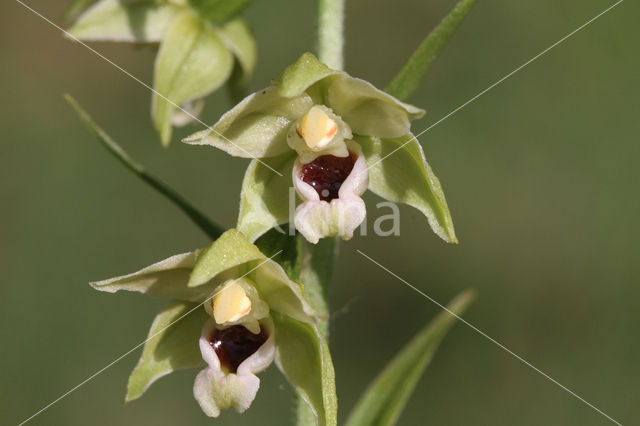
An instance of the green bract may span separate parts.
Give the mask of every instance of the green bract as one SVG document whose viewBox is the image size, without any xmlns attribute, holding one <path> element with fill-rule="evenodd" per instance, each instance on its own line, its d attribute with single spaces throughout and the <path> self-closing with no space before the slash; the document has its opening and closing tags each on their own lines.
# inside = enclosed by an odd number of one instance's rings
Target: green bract
<svg viewBox="0 0 640 426">
<path fill-rule="evenodd" d="M 367 187 L 377 194 L 389 200 L 408 204 L 420 210 L 427 218 L 433 231 L 447 242 L 457 242 L 448 207 L 440 184 L 427 162 L 421 147 L 410 131 L 410 122 L 424 115 L 425 111 L 400 101 L 365 81 L 331 69 L 306 52 L 280 76 L 271 87 L 250 95 L 229 111 L 210 129 L 199 132 L 185 139 L 186 144 L 210 145 L 223 150 L 234 156 L 253 158 L 243 182 L 238 228 L 252 241 L 276 225 L 291 222 L 310 241 L 315 243 L 322 237 L 336 235 L 349 239 L 358 225 L 364 220 L 365 208 L 360 196 Z M 331 155 L 342 158 L 352 154 L 355 162 L 348 177 L 338 185 L 340 189 L 337 196 L 328 197 L 304 182 L 300 171 L 303 166 L 322 156 Z M 294 186 L 303 203 L 299 205 L 292 220 L 288 203 L 291 182 L 287 176 L 292 176 Z M 324 138 L 314 136 L 325 128 L 329 130 Z M 313 137 L 306 135 L 304 125 L 309 127 Z M 286 177 L 278 176 L 274 170 Z"/>
<path fill-rule="evenodd" d="M 197 116 L 202 106 L 201 99 L 218 88 L 229 79 L 234 65 L 234 57 L 240 67 L 239 82 L 245 85 L 253 71 L 256 60 L 256 44 L 245 21 L 240 18 L 230 20 L 247 1 L 189 2 L 185 0 L 99 0 L 79 16 L 68 32 L 78 40 L 93 41 L 110 41 L 151 44 L 161 43 L 155 64 L 152 105 L 152 118 L 164 146 L 171 141 L 172 127 L 186 124 Z"/>
<path fill-rule="evenodd" d="M 125 402 L 139 398 L 155 380 L 175 370 L 206 365 L 197 378 L 194 387 L 194 395 L 207 415 L 217 416 L 221 410 L 232 406 L 242 412 L 251 404 L 260 383 L 254 374 L 264 369 L 274 360 L 291 384 L 312 408 L 319 425 L 335 425 L 337 409 L 333 366 L 326 341 L 318 325 L 324 319 L 305 301 L 303 284 L 292 281 L 279 264 L 264 255 L 237 230 L 229 230 L 207 248 L 174 256 L 131 274 L 91 284 L 95 289 L 112 293 L 121 290 L 135 291 L 174 300 L 171 305 L 157 316 L 152 325 L 139 362 L 130 376 Z M 249 329 L 257 323 L 268 336 L 267 341 L 232 372 L 218 357 L 207 340 L 213 330 L 224 330 L 231 327 L 244 325 Z M 215 313 L 217 297 L 234 284 L 249 304 L 251 310 L 218 324 Z M 243 314 L 251 323 L 245 324 Z"/>
</svg>

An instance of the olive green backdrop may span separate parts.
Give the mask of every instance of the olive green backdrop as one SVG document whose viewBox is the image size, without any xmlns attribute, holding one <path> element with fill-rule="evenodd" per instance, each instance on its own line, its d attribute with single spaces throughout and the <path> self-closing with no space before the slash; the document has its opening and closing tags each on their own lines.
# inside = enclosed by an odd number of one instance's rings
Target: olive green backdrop
<svg viewBox="0 0 640 426">
<path fill-rule="evenodd" d="M 622 423 L 633 424 L 640 420 L 640 380 L 639 237 L 640 71 L 637 2 L 627 1 L 420 138 L 429 160 L 444 186 L 460 239 L 456 246 L 440 242 L 417 211 L 402 207 L 402 236 L 385 238 L 369 236 L 342 243 L 330 300 L 334 313 L 331 336 L 342 420 L 372 377 L 418 329 L 438 312 L 437 307 L 355 252 L 359 248 L 443 304 L 465 288 L 477 288 L 479 296 L 465 318 Z M 149 92 L 12 0 L 0 4 L 0 272 L 0 424 L 17 424 L 143 340 L 154 315 L 164 302 L 134 294 L 101 294 L 90 289 L 86 282 L 129 272 L 170 255 L 208 244 L 207 239 L 174 207 L 128 173 L 87 132 L 61 98 L 64 91 L 73 94 L 116 139 L 138 159 L 226 227 L 234 224 L 245 161 L 209 148 L 185 146 L 175 141 L 198 127 L 180 130 L 169 149 L 162 149 L 149 123 Z M 606 419 L 463 324 L 458 324 L 445 340 L 399 422 L 403 425 L 605 425 Z M 411 101 L 429 111 L 414 127 L 419 132 L 613 3 L 605 0 L 480 1 Z M 205 418 L 190 393 L 196 371 L 181 371 L 156 383 L 142 399 L 124 407 L 121 403 L 128 374 L 138 359 L 136 351 L 34 419 L 32 425 L 291 425 L 293 395 L 275 367 L 262 374 L 262 389 L 250 410 L 242 416 L 226 411 L 218 421 Z M 454 0 L 347 1 L 346 70 L 383 88 L 423 37 L 454 6 Z M 266 86 L 285 66 L 315 44 L 314 1 L 261 0 L 248 10 L 261 51 L 252 90 Z M 152 50 L 102 43 L 94 47 L 140 78 L 151 83 Z M 224 89 L 210 97 L 205 116 L 211 124 L 230 104 Z M 29 4 L 59 23 L 65 1 L 29 0 Z M 370 195 L 367 201 L 372 209 L 379 200 Z"/>
</svg>

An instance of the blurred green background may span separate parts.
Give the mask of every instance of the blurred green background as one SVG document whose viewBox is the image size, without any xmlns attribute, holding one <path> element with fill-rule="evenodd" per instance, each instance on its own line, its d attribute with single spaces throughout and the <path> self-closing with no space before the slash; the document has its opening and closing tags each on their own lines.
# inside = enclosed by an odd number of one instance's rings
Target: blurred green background
<svg viewBox="0 0 640 426">
<path fill-rule="evenodd" d="M 469 321 L 625 425 L 640 420 L 639 228 L 640 84 L 638 2 L 627 1 L 420 138 L 428 157 L 443 183 L 461 242 L 456 247 L 439 241 L 418 212 L 403 207 L 401 237 L 359 237 L 342 245 L 330 301 L 334 314 L 331 337 L 342 420 L 373 376 L 423 324 L 440 309 L 358 254 L 362 250 L 443 304 L 467 287 L 477 288 L 479 297 L 465 316 Z M 184 146 L 176 140 L 198 127 L 178 131 L 170 148 L 162 150 L 150 124 L 148 91 L 12 0 L 0 3 L 0 76 L 3 97 L 0 107 L 0 313 L 0 416 L 3 424 L 17 424 L 144 339 L 152 318 L 163 302 L 133 294 L 106 295 L 91 290 L 86 282 L 127 273 L 175 253 L 206 245 L 208 241 L 178 210 L 132 176 L 90 136 L 61 97 L 71 92 L 128 151 L 226 227 L 234 224 L 242 175 L 247 162 L 209 148 Z M 404 425 L 606 425 L 608 420 L 461 323 L 445 340 L 399 422 Z M 513 2 L 481 0 L 442 55 L 411 102 L 427 109 L 428 115 L 413 126 L 419 132 L 613 3 L 605 0 L 530 0 Z M 124 407 L 121 403 L 128 374 L 138 359 L 135 352 L 34 419 L 33 425 L 198 425 L 292 425 L 292 393 L 274 366 L 262 375 L 262 388 L 251 410 L 241 416 L 229 411 L 216 421 L 203 416 L 191 394 L 195 371 L 178 372 L 156 383 L 142 399 Z M 427 32 L 454 6 L 454 0 L 349 1 L 347 8 L 346 70 L 383 88 Z M 257 0 L 247 13 L 259 41 L 260 58 L 252 89 L 264 87 L 289 63 L 314 46 L 315 3 L 310 1 Z M 152 50 L 104 43 L 94 47 L 144 81 L 151 82 Z M 223 89 L 209 98 L 205 118 L 210 123 L 231 106 Z M 58 23 L 66 1 L 30 0 L 29 4 Z M 380 200 L 368 196 L 370 208 Z"/>
</svg>

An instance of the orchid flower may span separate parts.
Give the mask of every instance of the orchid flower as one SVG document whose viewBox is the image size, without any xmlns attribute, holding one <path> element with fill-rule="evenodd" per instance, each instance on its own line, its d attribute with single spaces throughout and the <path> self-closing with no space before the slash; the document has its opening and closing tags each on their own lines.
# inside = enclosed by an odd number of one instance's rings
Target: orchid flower
<svg viewBox="0 0 640 426">
<path fill-rule="evenodd" d="M 208 145 L 221 149 L 234 156 L 253 158 L 244 179 L 237 227 L 252 241 L 277 225 L 289 222 L 288 189 L 293 185 L 301 201 L 295 211 L 293 222 L 297 230 L 310 242 L 316 243 L 322 238 L 336 235 L 348 240 L 366 217 L 366 207 L 361 197 L 367 188 L 389 201 L 406 203 L 418 209 L 426 216 L 433 231 L 447 242 L 457 242 L 448 207 L 439 181 L 427 163 L 422 148 L 410 131 L 410 122 L 425 115 L 423 110 L 400 101 L 363 80 L 330 68 L 306 52 L 269 87 L 247 97 L 223 116 L 213 127 L 190 136 L 183 141 L 195 145 Z"/>
<path fill-rule="evenodd" d="M 106 41 L 160 45 L 155 61 L 152 103 L 152 119 L 164 146 L 170 143 L 173 126 L 180 127 L 196 119 L 203 107 L 203 98 L 214 91 L 231 78 L 235 63 L 239 63 L 240 71 L 233 74 L 235 87 L 245 85 L 253 71 L 256 60 L 256 43 L 245 21 L 235 16 L 248 2 L 243 0 L 210 1 L 206 0 L 99 0 L 79 15 L 68 32 L 69 37 L 84 41 Z"/>
<path fill-rule="evenodd" d="M 134 273 L 91 284 L 95 289 L 111 293 L 126 290 L 174 300 L 167 308 L 157 315 L 152 325 L 141 357 L 129 379 L 125 403 L 140 397 L 153 382 L 175 370 L 205 366 L 196 377 L 193 390 L 195 398 L 206 415 L 216 417 L 225 409 L 232 407 L 241 413 L 249 408 L 259 389 L 260 381 L 257 375 L 274 361 L 297 391 L 311 408 L 319 425 L 335 425 L 336 410 L 334 372 L 326 340 L 318 325 L 323 320 L 305 300 L 303 285 L 291 280 L 280 265 L 263 254 L 238 231 L 229 230 L 207 248 L 173 256 Z"/>
</svg>

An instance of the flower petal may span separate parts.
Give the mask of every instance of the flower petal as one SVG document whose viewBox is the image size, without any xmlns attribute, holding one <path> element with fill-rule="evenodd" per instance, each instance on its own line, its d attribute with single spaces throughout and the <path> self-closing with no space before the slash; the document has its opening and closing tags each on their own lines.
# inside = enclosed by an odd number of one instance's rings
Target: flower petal
<svg viewBox="0 0 640 426">
<path fill-rule="evenodd" d="M 296 210 L 294 218 L 295 227 L 310 243 L 317 244 L 320 239 L 331 236 L 339 236 L 344 240 L 350 240 L 353 236 L 355 229 L 364 221 L 366 214 L 366 207 L 363 201 L 360 197 L 346 197 L 335 199 L 330 202 L 313 200 L 302 203 Z"/>
<path fill-rule="evenodd" d="M 294 221 L 295 227 L 309 242 L 316 244 L 321 238 L 338 235 L 345 240 L 351 239 L 356 228 L 364 221 L 366 214 L 366 207 L 360 196 L 366 191 L 368 184 L 368 173 L 366 161 L 361 148 L 356 142 L 349 141 L 348 145 L 349 151 L 356 154 L 357 158 L 352 170 L 340 187 L 338 194 L 339 198 L 334 199 L 329 202 L 320 200 L 319 192 L 300 178 L 302 163 L 300 156 L 296 161 L 292 173 L 292 178 L 296 191 L 304 202 L 295 210 Z"/>
<path fill-rule="evenodd" d="M 226 232 L 200 255 L 194 268 L 189 285 L 196 288 L 205 284 L 207 288 L 221 284 L 226 279 L 237 278 L 245 276 L 255 284 L 261 299 L 269 305 L 272 311 L 277 311 L 290 316 L 298 320 L 314 323 L 319 315 L 311 308 L 302 295 L 302 289 L 300 285 L 290 280 L 283 268 L 276 262 L 262 254 L 256 246 L 250 243 L 243 234 L 234 229 Z"/>
<path fill-rule="evenodd" d="M 143 43 L 159 42 L 164 36 L 173 19 L 183 9 L 170 3 L 160 3 L 150 0 L 145 1 L 125 0 L 101 0 L 82 13 L 69 31 L 72 36 L 85 41 L 115 41 L 120 42 Z"/>
<path fill-rule="evenodd" d="M 273 317 L 277 342 L 276 363 L 288 380 L 311 408 L 317 420 L 318 426 L 333 426 L 337 424 L 337 400 L 334 369 L 326 339 L 322 335 L 316 326 L 295 320 L 289 317 L 275 313 Z"/>
<path fill-rule="evenodd" d="M 330 77 L 327 89 L 327 101 L 329 106 L 349 124 L 354 134 L 389 138 L 402 136 L 410 131 L 410 121 L 421 117 L 425 114 L 423 110 L 402 102 L 375 87 L 367 81 L 351 77 L 346 74 L 342 74 Z"/>
<path fill-rule="evenodd" d="M 267 329 L 268 335 L 268 339 L 262 344 L 258 350 L 238 365 L 237 374 L 241 375 L 256 374 L 264 370 L 270 365 L 273 360 L 276 346 L 275 341 L 276 338 L 273 325 L 271 320 L 261 321 Z M 220 361 L 215 351 L 209 341 L 209 337 L 215 328 L 215 321 L 210 319 L 201 327 L 201 333 L 199 339 L 199 346 L 201 357 L 209 366 L 213 370 L 218 370 L 222 371 Z"/>
<path fill-rule="evenodd" d="M 189 9 L 178 15 L 172 23 L 162 43 L 155 62 L 154 75 L 154 89 L 158 92 L 153 94 L 152 103 L 152 115 L 155 126 L 160 134 L 162 143 L 168 145 L 171 135 L 171 117 L 178 105 L 204 96 L 216 89 L 228 79 L 233 67 L 233 58 L 212 27 Z"/>
<path fill-rule="evenodd" d="M 210 417 L 218 417 L 221 411 L 232 406 L 240 413 L 244 412 L 251 405 L 260 386 L 260 380 L 253 374 L 240 376 L 235 374 L 226 375 L 221 371 L 217 371 L 210 368 L 206 368 L 197 375 L 194 385 L 194 396 L 204 413 Z"/>
<path fill-rule="evenodd" d="M 160 378 L 176 370 L 202 366 L 204 363 L 197 343 L 203 323 L 207 321 L 208 316 L 203 309 L 198 309 L 198 304 L 182 302 L 174 302 L 156 316 L 151 326 L 141 357 L 129 378 L 125 403 L 140 398 L 150 385 Z"/>
<path fill-rule="evenodd" d="M 257 49 L 256 42 L 251 32 L 247 23 L 244 19 L 239 18 L 230 21 L 218 29 L 218 34 L 222 41 L 226 46 L 234 55 L 241 67 L 242 71 L 242 76 L 240 77 L 239 84 L 243 85 L 247 84 L 253 72 L 257 58 Z"/>
<path fill-rule="evenodd" d="M 158 297 L 196 302 L 202 301 L 214 289 L 208 285 L 201 288 L 189 288 L 187 284 L 192 270 L 196 263 L 197 256 L 200 250 L 192 252 L 175 255 L 131 274 L 91 283 L 91 286 L 97 290 L 112 293 L 122 290 L 133 291 L 147 294 Z"/>
<path fill-rule="evenodd" d="M 289 222 L 289 210 L 295 207 L 288 204 L 295 201 L 295 197 L 291 202 L 292 197 L 289 192 L 290 184 L 289 177 L 296 157 L 295 152 L 291 151 L 276 157 L 264 159 L 260 162 L 253 160 L 247 169 L 243 180 L 239 213 L 237 227 L 250 241 L 254 241 L 269 230 L 279 225 Z M 279 176 L 269 169 L 263 163 L 279 172 L 284 176 Z"/>
<path fill-rule="evenodd" d="M 453 243 L 457 242 L 452 219 L 447 204 L 440 182 L 431 169 L 425 158 L 422 148 L 416 139 L 411 133 L 403 137 L 392 139 L 385 139 L 362 137 L 357 137 L 369 165 L 369 190 L 390 201 L 404 203 L 416 208 L 426 216 L 433 231 L 445 241 Z"/>
<path fill-rule="evenodd" d="M 342 73 L 339 71 L 333 70 L 323 63 L 318 60 L 312 53 L 306 52 L 295 62 L 287 67 L 280 76 L 277 81 L 280 95 L 288 98 L 292 98 L 300 96 L 312 85 L 328 76 Z"/>
<path fill-rule="evenodd" d="M 260 158 L 276 156 L 289 150 L 286 140 L 287 131 L 291 123 L 306 113 L 313 104 L 311 98 L 305 95 L 291 99 L 280 96 L 275 88 L 271 87 L 250 95 L 225 114 L 221 118 L 212 128 L 193 134 L 182 141 L 194 145 L 210 145 L 223 150 L 233 156 L 248 158 Z"/>
<path fill-rule="evenodd" d="M 252 261 L 265 259 L 265 256 L 238 231 L 235 228 L 227 231 L 218 239 L 205 249 L 199 254 L 188 283 L 188 287 L 197 287 L 206 284 L 221 273 L 230 269 L 242 266 Z M 242 275 L 242 271 L 238 274 Z"/>
</svg>

